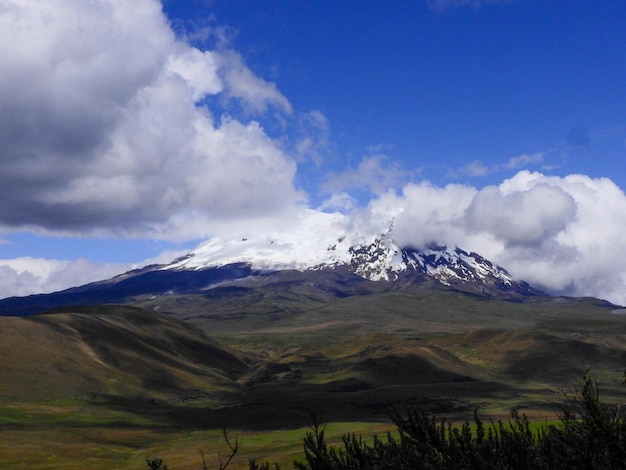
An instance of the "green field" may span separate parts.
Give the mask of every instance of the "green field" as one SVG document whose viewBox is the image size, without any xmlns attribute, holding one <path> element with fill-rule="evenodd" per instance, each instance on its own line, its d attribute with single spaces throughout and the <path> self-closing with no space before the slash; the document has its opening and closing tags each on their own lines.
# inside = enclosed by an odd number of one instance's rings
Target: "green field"
<svg viewBox="0 0 626 470">
<path fill-rule="evenodd" d="M 0 444 L 1 468 L 48 469 L 73 469 L 98 468 L 135 469 L 146 468 L 145 460 L 147 456 L 163 458 L 170 469 L 198 469 L 202 461 L 201 450 L 210 468 L 217 465 L 220 455 L 225 456 L 229 452 L 221 429 L 196 430 L 190 425 L 188 429 L 163 426 L 162 422 L 139 418 L 131 413 L 123 413 L 113 410 L 87 406 L 81 403 L 69 404 L 32 403 L 27 405 L 1 407 Z M 254 458 L 280 463 L 283 468 L 289 468 L 294 459 L 302 457 L 302 438 L 308 428 L 304 427 L 294 429 L 257 431 L 246 429 L 229 429 L 229 435 L 240 440 L 240 450 L 229 467 L 235 469 L 248 469 L 248 460 Z M 349 422 L 329 424 L 327 428 L 328 443 L 339 444 L 344 433 L 357 432 L 366 437 L 376 434 L 383 435 L 392 428 L 389 424 Z"/>
<path fill-rule="evenodd" d="M 212 298 L 170 296 L 158 299 L 134 299 L 133 304 L 143 307 L 106 306 L 77 308 L 26 318 L 0 317 L 2 380 L 0 384 L 0 468 L 145 468 L 145 457 L 162 457 L 171 469 L 199 468 L 202 450 L 211 466 L 228 450 L 221 435 L 224 428 L 241 439 L 241 450 L 230 468 L 247 468 L 248 458 L 288 464 L 301 455 L 309 410 L 323 408 L 331 441 L 350 431 L 368 437 L 392 429 L 387 410 L 416 403 L 439 417 L 461 422 L 471 419 L 476 408 L 485 419 L 506 419 L 511 409 L 519 409 L 538 425 L 554 419 L 557 405 L 563 401 L 563 392 L 577 383 L 587 365 L 599 383 L 603 398 L 608 403 L 623 403 L 626 390 L 622 382 L 626 359 L 626 317 L 612 313 L 614 307 L 593 299 L 560 299 L 538 298 L 526 303 L 484 299 L 475 295 L 432 289 L 409 288 L 322 301 L 318 299 L 298 303 L 282 291 L 255 303 L 251 297 L 222 299 L 222 308 Z"/>
</svg>

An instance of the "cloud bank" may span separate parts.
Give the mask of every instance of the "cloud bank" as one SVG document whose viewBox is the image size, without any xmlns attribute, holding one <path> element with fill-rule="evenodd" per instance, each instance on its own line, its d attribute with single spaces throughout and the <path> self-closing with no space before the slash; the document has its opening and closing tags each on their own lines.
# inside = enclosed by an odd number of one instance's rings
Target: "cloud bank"
<svg viewBox="0 0 626 470">
<path fill-rule="evenodd" d="M 509 270 L 513 276 L 555 294 L 601 297 L 626 306 L 626 266 L 623 262 L 626 256 L 626 197 L 623 191 L 607 178 L 593 179 L 585 175 L 549 176 L 536 172 L 522 171 L 497 186 L 488 186 L 481 189 L 464 185 L 434 186 L 426 182 L 405 185 L 400 194 L 392 191 L 370 202 L 365 212 L 358 216 L 363 219 L 375 220 L 383 213 L 393 214 L 394 234 L 398 244 L 421 248 L 433 243 L 452 245 L 477 252 Z"/>
<path fill-rule="evenodd" d="M 536 172 L 522 171 L 497 186 L 477 187 L 452 183 L 441 188 L 426 181 L 405 184 L 401 191 L 390 190 L 370 201 L 366 207 L 349 208 L 341 219 L 345 225 L 344 231 L 364 235 L 363 239 L 393 227 L 392 235 L 398 245 L 424 248 L 432 244 L 455 246 L 478 253 L 506 268 L 512 275 L 552 294 L 599 297 L 626 306 L 626 265 L 622 262 L 626 257 L 626 194 L 610 180 L 605 178 L 594 179 L 584 175 L 551 176 Z M 3 281 L 0 296 L 20 295 L 57 290 L 114 275 L 134 267 L 120 264 L 99 265 L 83 260 L 72 262 L 23 258 L 16 260 L 0 260 Z M 302 215 L 291 222 L 282 217 L 266 224 L 245 223 L 225 232 L 231 236 L 253 229 L 258 234 L 297 229 Z M 149 262 L 167 263 L 182 253 L 173 253 Z M 337 200 L 341 199 L 346 193 L 337 193 Z"/>
<path fill-rule="evenodd" d="M 9 260 L 0 260 L 0 298 L 31 295 L 37 293 L 48 293 L 57 291 L 91 282 L 109 278 L 133 268 L 131 264 L 111 263 L 95 263 L 83 258 L 72 261 L 43 259 L 43 258 L 22 257 Z"/>
<path fill-rule="evenodd" d="M 268 114 L 291 116 L 293 107 L 274 85 L 253 74 L 239 54 L 223 45 L 204 52 L 176 38 L 158 1 L 76 0 L 25 1 L 7 0 L 0 9 L 0 97 L 0 183 L 4 203 L 0 206 L 0 230 L 37 228 L 56 234 L 111 234 L 169 239 L 183 239 L 209 235 L 209 224 L 246 217 L 274 216 L 297 207 L 305 196 L 293 186 L 296 163 L 284 149 L 281 141 L 270 138 L 260 122 Z"/>
<path fill-rule="evenodd" d="M 252 73 L 241 56 L 220 37 L 212 48 L 203 51 L 176 37 L 157 0 L 90 0 L 4 0 L 0 9 L 0 192 L 0 234 L 18 230 L 69 236 L 107 235 L 172 240 L 192 240 L 244 226 L 260 231 L 286 227 L 307 208 L 307 196 L 294 183 L 298 166 L 309 160 L 319 166 L 329 145 L 329 123 L 318 110 L 299 114 L 276 86 Z M 433 243 L 453 245 L 478 252 L 508 269 L 514 276 L 554 293 L 598 296 L 626 305 L 626 237 L 626 196 L 612 181 L 579 175 L 560 177 L 522 171 L 496 186 L 480 188 L 455 183 L 442 187 L 425 182 L 407 183 L 406 172 L 376 153 L 365 158 L 358 167 L 330 177 L 324 187 L 330 196 L 319 210 L 345 212 L 347 229 L 364 231 L 379 230 L 383 221 L 392 221 L 398 243 L 420 247 Z M 65 261 L 24 258 L 0 261 L 1 297 L 62 289 L 127 270 L 127 265 L 96 265 L 85 260 Z M 460 170 L 460 174 L 480 176 L 501 171 L 515 171 L 542 164 L 542 154 L 516 156 L 503 165 L 488 167 L 478 161 Z M 506 2 L 502 0 L 429 0 L 432 10 Z M 277 138 L 265 129 L 269 123 L 279 130 L 293 124 L 305 133 L 291 143 L 282 130 Z M 569 137 L 570 146 L 587 146 L 590 136 L 578 130 Z M 360 208 L 354 193 L 374 192 L 374 199 Z"/>
</svg>

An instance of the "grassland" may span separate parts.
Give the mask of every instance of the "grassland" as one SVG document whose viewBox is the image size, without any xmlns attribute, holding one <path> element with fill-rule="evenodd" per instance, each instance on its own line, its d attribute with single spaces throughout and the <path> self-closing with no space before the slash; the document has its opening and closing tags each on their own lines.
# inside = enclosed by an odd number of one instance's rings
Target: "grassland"
<svg viewBox="0 0 626 470">
<path fill-rule="evenodd" d="M 440 416 L 457 421 L 469 420 L 477 407 L 483 417 L 506 418 L 511 408 L 519 408 L 537 422 L 553 419 L 563 392 L 578 381 L 586 365 L 599 381 L 604 401 L 622 403 L 626 390 L 621 380 L 626 363 L 626 316 L 613 314 L 614 307 L 594 299 L 533 298 L 525 303 L 488 299 L 465 293 L 413 286 L 393 291 L 369 289 L 361 295 L 337 295 L 336 291 L 296 283 L 221 291 L 219 295 L 147 297 L 128 300 L 138 307 L 98 306 L 57 310 L 50 314 L 21 318 L 0 316 L 0 358 L 2 369 L 0 384 L 0 468 L 145 468 L 145 456 L 163 457 L 171 469 L 199 468 L 201 448 L 209 460 L 227 451 L 221 435 L 223 427 L 242 438 L 242 450 L 232 468 L 246 468 L 248 457 L 289 463 L 299 455 L 309 409 L 324 409 L 331 437 L 336 440 L 346 431 L 369 436 L 389 430 L 388 407 L 418 403 Z"/>
</svg>

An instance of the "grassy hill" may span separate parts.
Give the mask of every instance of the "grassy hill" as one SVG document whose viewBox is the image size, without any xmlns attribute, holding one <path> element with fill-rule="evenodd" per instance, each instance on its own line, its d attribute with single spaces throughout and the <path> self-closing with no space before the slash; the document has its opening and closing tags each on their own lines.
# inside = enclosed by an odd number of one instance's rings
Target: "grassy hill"
<svg viewBox="0 0 626 470">
<path fill-rule="evenodd" d="M 608 401 L 623 402 L 622 372 L 626 366 L 626 317 L 613 313 L 616 307 L 598 300 L 534 297 L 522 302 L 488 299 L 472 294 L 415 284 L 389 290 L 368 282 L 343 285 L 340 277 L 330 281 L 293 279 L 266 280 L 264 285 L 241 284 L 194 295 L 140 296 L 128 300 L 136 306 L 113 305 L 63 308 L 30 317 L 0 317 L 0 360 L 3 368 L 0 384 L 0 465 L 27 468 L 78 468 L 91 458 L 91 468 L 142 468 L 145 456 L 165 448 L 178 468 L 198 468 L 197 447 L 218 451 L 220 430 L 225 427 L 274 445 L 269 435 L 305 426 L 307 409 L 324 409 L 327 421 L 354 424 L 354 431 L 385 425 L 389 407 L 418 402 L 433 412 L 460 420 L 470 417 L 476 407 L 486 416 L 503 417 L 514 406 L 543 419 L 550 417 L 564 390 L 578 381 L 585 366 L 590 367 Z M 300 446 L 301 429 L 283 450 L 289 456 Z M 182 455 L 194 445 L 196 458 Z"/>
<path fill-rule="evenodd" d="M 242 358 L 211 340 L 202 332 L 190 324 L 138 308 L 114 306 L 80 308 L 29 317 L 0 317 L 0 357 L 2 357 L 3 379 L 0 385 L 0 396 L 2 400 L 86 399 L 102 395 L 138 395 L 150 398 L 179 397 L 199 388 L 230 389 L 238 376 L 249 368 Z"/>
</svg>

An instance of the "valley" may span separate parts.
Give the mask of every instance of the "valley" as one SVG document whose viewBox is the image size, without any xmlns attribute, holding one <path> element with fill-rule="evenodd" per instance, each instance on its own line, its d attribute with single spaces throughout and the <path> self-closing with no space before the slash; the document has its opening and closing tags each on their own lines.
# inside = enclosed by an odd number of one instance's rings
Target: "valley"
<svg viewBox="0 0 626 470">
<path fill-rule="evenodd" d="M 2 377 L 0 388 L 0 460 L 28 468 L 84 468 L 84 462 L 91 462 L 91 468 L 143 468 L 145 456 L 163 457 L 171 468 L 198 468 L 201 448 L 208 458 L 226 450 L 220 432 L 224 428 L 243 438 L 241 455 L 231 468 L 247 468 L 247 458 L 282 462 L 287 468 L 300 451 L 310 409 L 321 410 L 337 440 L 343 432 L 379 434 L 389 429 L 388 409 L 417 403 L 438 416 L 460 422 L 471 418 L 477 408 L 483 417 L 505 420 L 513 407 L 542 422 L 553 419 L 564 392 L 576 384 L 587 366 L 599 381 L 604 401 L 621 404 L 624 398 L 623 371 L 626 366 L 626 316 L 614 313 L 618 307 L 596 299 L 531 296 L 520 299 L 498 299 L 447 287 L 422 278 L 398 283 L 374 282 L 339 272 L 284 272 L 222 280 L 208 289 L 180 293 L 128 295 L 118 304 L 58 307 L 36 315 L 0 317 Z"/>
</svg>

